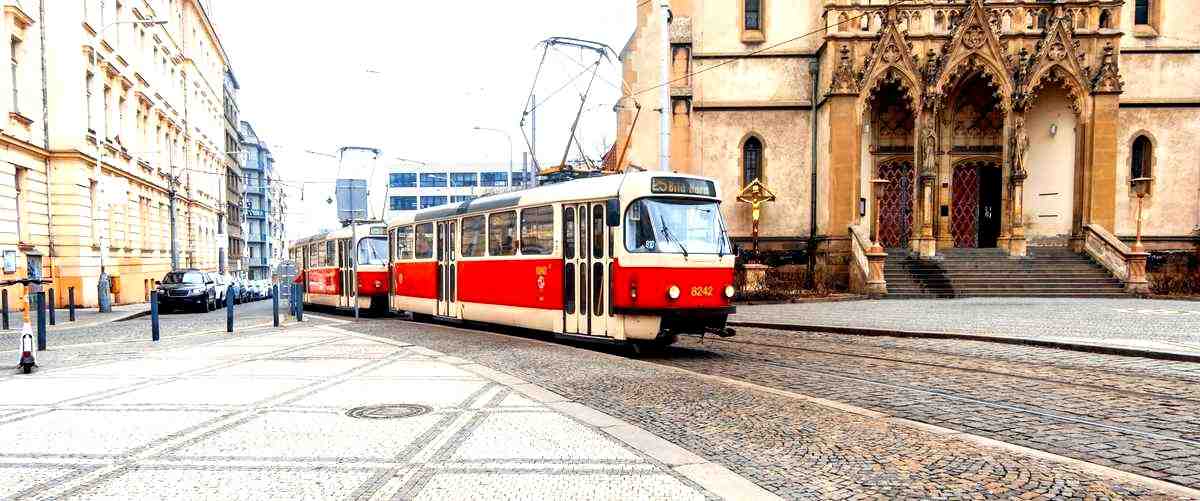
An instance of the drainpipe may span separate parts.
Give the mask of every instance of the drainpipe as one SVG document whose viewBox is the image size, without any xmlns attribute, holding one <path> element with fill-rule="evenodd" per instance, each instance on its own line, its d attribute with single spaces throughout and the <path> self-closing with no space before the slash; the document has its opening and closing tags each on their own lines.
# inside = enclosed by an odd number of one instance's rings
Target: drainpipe
<svg viewBox="0 0 1200 501">
<path fill-rule="evenodd" d="M 47 238 L 48 245 L 47 264 L 50 270 L 49 277 L 52 281 L 55 277 L 54 259 L 55 253 L 55 248 L 53 240 L 54 231 L 52 230 L 54 213 L 51 194 L 52 166 L 49 153 L 50 149 L 49 134 L 49 111 L 46 39 L 45 20 L 45 9 L 44 0 L 39 0 L 39 9 L 38 19 L 40 43 L 41 77 L 42 91 L 43 145 L 48 155 L 44 159 L 47 187 L 46 200 L 48 217 Z"/>
<path fill-rule="evenodd" d="M 662 26 L 661 45 L 664 51 L 661 61 L 661 79 L 663 83 L 660 89 L 661 106 L 660 121 L 660 170 L 670 172 L 671 122 L 673 112 L 670 94 L 670 86 L 672 63 L 672 52 L 670 40 L 670 24 L 671 14 L 669 0 L 661 0 L 660 6 L 662 18 Z"/>
<path fill-rule="evenodd" d="M 817 245 L 816 241 L 817 231 L 817 187 L 818 183 L 817 170 L 817 143 L 818 139 L 817 120 L 818 98 L 820 71 L 820 60 L 819 55 L 808 63 L 812 84 L 811 93 L 810 126 L 811 139 L 810 148 L 811 183 L 810 188 L 810 233 L 807 245 L 807 288 L 811 289 L 815 288 L 815 273 Z"/>
</svg>

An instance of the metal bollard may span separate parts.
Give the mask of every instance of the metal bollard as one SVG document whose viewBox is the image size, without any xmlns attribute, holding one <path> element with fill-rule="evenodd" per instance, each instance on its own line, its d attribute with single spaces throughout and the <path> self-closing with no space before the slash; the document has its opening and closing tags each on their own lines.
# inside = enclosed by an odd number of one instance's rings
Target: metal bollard
<svg viewBox="0 0 1200 501">
<path fill-rule="evenodd" d="M 152 331 L 152 341 L 156 342 L 160 340 L 159 311 L 158 291 L 152 289 L 150 296 L 151 327 Z"/>
<path fill-rule="evenodd" d="M 69 320 L 71 322 L 76 322 L 75 304 L 74 287 L 69 287 L 68 292 L 68 298 Z"/>
<path fill-rule="evenodd" d="M 48 291 L 48 295 L 49 301 L 47 307 L 47 311 L 49 319 L 49 325 L 53 326 L 56 325 L 56 297 L 55 290 L 51 287 Z"/>
<path fill-rule="evenodd" d="M 297 322 L 303 322 L 303 317 L 304 309 L 303 298 L 304 300 L 302 289 L 303 285 L 297 285 L 296 308 L 296 318 Z"/>
<path fill-rule="evenodd" d="M 273 327 L 280 327 L 279 306 L 279 292 L 278 285 L 273 285 L 271 291 L 272 301 L 273 323 Z"/>
<path fill-rule="evenodd" d="M 10 326 L 9 319 L 8 290 L 6 289 L 0 291 L 0 314 L 2 314 L 2 326 L 3 330 L 9 330 Z"/>
<path fill-rule="evenodd" d="M 234 327 L 234 319 L 235 299 L 234 295 L 226 293 L 226 308 L 227 312 L 226 324 L 227 332 L 232 334 Z"/>
<path fill-rule="evenodd" d="M 47 347 L 47 329 L 45 311 L 45 292 L 38 292 L 33 294 L 34 298 L 34 304 L 37 312 L 37 351 L 45 351 Z"/>
</svg>

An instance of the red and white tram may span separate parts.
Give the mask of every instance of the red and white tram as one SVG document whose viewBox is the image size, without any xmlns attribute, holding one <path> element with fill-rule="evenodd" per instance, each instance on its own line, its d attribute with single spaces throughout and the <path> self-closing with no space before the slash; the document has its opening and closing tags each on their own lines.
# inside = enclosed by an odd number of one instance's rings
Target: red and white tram
<svg viewBox="0 0 1200 501">
<path fill-rule="evenodd" d="M 297 281 L 302 284 L 303 302 L 307 305 L 321 305 L 347 309 L 353 307 L 355 298 L 354 289 L 358 290 L 358 304 L 361 309 L 373 309 L 381 312 L 386 310 L 388 291 L 388 245 L 385 225 L 359 225 L 354 231 L 349 227 L 301 239 L 292 244 L 289 253 L 299 270 Z M 351 257 L 351 249 L 356 249 L 358 262 L 357 275 L 353 272 L 354 266 Z M 357 235 L 357 242 L 352 244 L 351 239 Z"/>
<path fill-rule="evenodd" d="M 515 192 L 497 194 L 457 204 L 427 209 L 395 218 L 388 225 L 392 283 L 391 308 L 418 316 L 491 323 L 553 332 L 558 336 L 617 342 L 669 344 L 681 334 L 734 334 L 725 324 L 733 310 L 734 257 L 719 208 L 720 197 L 714 180 L 668 173 L 632 172 L 622 175 L 586 178 Z"/>
</svg>

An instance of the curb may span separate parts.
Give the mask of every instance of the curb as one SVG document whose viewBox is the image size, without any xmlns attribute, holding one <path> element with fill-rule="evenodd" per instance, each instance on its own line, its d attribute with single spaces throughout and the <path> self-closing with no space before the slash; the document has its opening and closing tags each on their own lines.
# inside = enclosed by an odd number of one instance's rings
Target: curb
<svg viewBox="0 0 1200 501">
<path fill-rule="evenodd" d="M 109 323 L 121 322 L 138 318 L 150 315 L 151 311 L 148 309 L 143 311 L 131 313 L 124 316 L 118 317 L 108 322 Z"/>
<path fill-rule="evenodd" d="M 1200 363 L 1200 354 L 1171 351 L 1153 350 L 1084 343 L 974 334 L 898 330 L 816 325 L 782 324 L 766 322 L 751 322 L 731 321 L 726 324 L 733 327 L 745 327 L 800 332 L 807 331 L 873 337 L 924 338 L 977 341 L 1048 348 L 1071 351 L 1182 362 Z"/>
</svg>

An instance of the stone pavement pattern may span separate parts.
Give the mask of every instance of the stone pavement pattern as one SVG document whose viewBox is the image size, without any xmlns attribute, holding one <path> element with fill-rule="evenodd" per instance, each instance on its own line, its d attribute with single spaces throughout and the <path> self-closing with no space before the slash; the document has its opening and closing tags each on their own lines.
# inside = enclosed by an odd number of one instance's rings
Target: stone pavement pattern
<svg viewBox="0 0 1200 501">
<path fill-rule="evenodd" d="M 873 337 L 742 328 L 736 338 L 703 342 L 687 338 L 656 362 L 855 405 L 887 414 L 1062 455 L 1200 490 L 1200 364 L 1083 353 L 978 341 Z"/>
<path fill-rule="evenodd" d="M 785 395 L 677 369 L 621 356 L 622 352 L 544 341 L 538 338 L 387 320 L 368 320 L 346 328 L 425 346 L 459 357 L 468 358 L 542 386 L 575 401 L 623 419 L 728 468 L 777 495 L 790 499 L 842 499 L 849 498 L 962 499 L 1085 499 L 1162 498 L 1164 494 L 1142 486 L 1091 473 L 1072 466 L 991 447 L 951 434 L 931 433 L 917 425 L 888 418 L 850 412 Z M 699 350 L 672 350 L 668 355 L 681 363 L 691 357 L 702 360 L 711 358 Z"/>
<path fill-rule="evenodd" d="M 326 327 L 299 327 L 267 334 L 246 333 L 219 341 L 129 355 L 124 359 L 42 370 L 31 376 L 12 375 L 0 379 L 0 497 L 24 499 L 66 498 L 253 499 L 462 499 L 467 498 L 706 499 L 712 495 L 669 466 L 625 444 L 603 431 L 537 400 L 539 388 L 513 387 L 496 381 L 487 369 L 406 343 L 382 342 Z M 351 414 L 350 409 L 381 404 L 408 404 L 416 407 L 375 409 Z M 417 412 L 411 417 L 377 419 L 407 410 Z"/>
<path fill-rule="evenodd" d="M 1049 341 L 1070 342 L 1193 354 L 1200 355 L 1200 302 L 1188 301 L 1128 299 L 1020 298 L 966 298 L 960 299 L 820 302 L 739 306 L 731 321 L 790 325 L 839 327 L 997 336 Z"/>
</svg>

